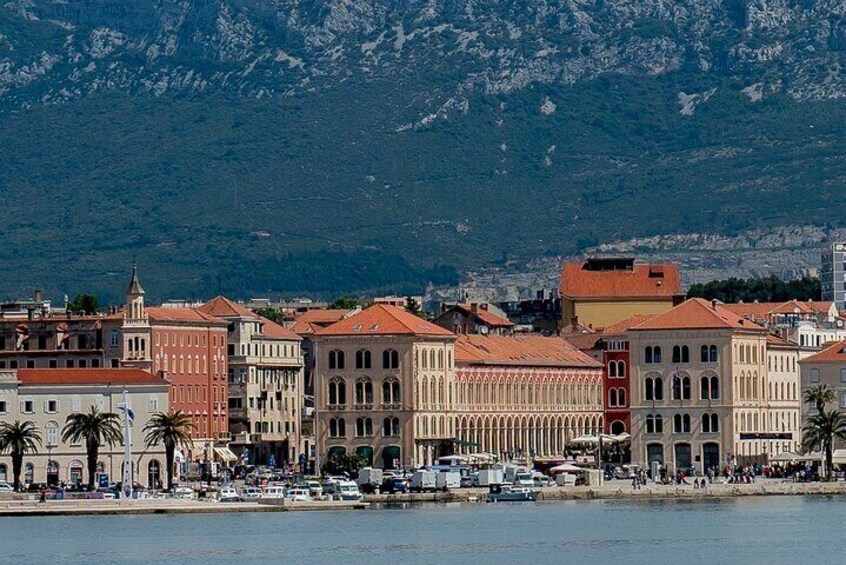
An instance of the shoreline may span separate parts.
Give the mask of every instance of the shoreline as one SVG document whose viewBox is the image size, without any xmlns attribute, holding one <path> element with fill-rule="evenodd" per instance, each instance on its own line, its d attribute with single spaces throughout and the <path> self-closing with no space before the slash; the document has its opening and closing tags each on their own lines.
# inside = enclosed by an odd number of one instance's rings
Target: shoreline
<svg viewBox="0 0 846 565">
<path fill-rule="evenodd" d="M 192 500 L 155 499 L 123 501 L 119 500 L 74 500 L 39 502 L 34 499 L 0 499 L 0 517 L 23 516 L 129 515 L 161 514 L 270 512 L 329 511 L 360 510 L 398 504 L 454 503 L 485 504 L 487 493 L 486 489 L 461 489 L 449 492 L 415 493 L 392 495 L 365 495 L 362 503 L 329 501 L 287 504 L 280 500 L 270 500 L 259 502 L 223 503 Z M 846 496 L 846 482 L 826 483 L 803 483 L 762 481 L 755 484 L 713 484 L 704 489 L 695 489 L 691 486 L 650 484 L 634 491 L 629 484 L 609 483 L 600 486 L 560 487 L 543 487 L 537 503 L 547 503 L 565 501 L 613 500 L 624 501 L 649 500 L 706 500 L 762 496 Z"/>
</svg>

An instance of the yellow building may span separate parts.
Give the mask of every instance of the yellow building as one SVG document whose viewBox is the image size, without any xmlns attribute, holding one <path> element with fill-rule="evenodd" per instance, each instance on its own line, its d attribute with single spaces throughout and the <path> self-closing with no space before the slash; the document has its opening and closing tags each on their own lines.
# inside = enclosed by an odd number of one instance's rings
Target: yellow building
<svg viewBox="0 0 846 565">
<path fill-rule="evenodd" d="M 653 315 L 665 312 L 684 299 L 677 265 L 649 264 L 636 264 L 633 258 L 604 258 L 600 259 L 588 259 L 585 263 L 569 262 L 564 265 L 560 289 L 563 325 L 579 325 L 596 329 L 604 328 L 636 315 Z"/>
</svg>

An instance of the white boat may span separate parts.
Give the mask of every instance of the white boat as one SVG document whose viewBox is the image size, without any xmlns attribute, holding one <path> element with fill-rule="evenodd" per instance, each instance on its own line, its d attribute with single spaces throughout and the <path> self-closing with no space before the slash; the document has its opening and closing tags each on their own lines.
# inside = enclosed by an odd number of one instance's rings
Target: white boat
<svg viewBox="0 0 846 565">
<path fill-rule="evenodd" d="M 309 502 L 313 500 L 308 489 L 306 488 L 290 488 L 286 493 L 284 497 L 285 501 L 296 502 Z"/>
<path fill-rule="evenodd" d="M 529 487 L 506 484 L 492 484 L 489 488 L 489 492 L 487 496 L 488 502 L 517 502 L 536 501 L 539 495 L 539 491 Z"/>
<path fill-rule="evenodd" d="M 241 498 L 235 489 L 231 487 L 222 487 L 218 492 L 218 502 L 240 502 Z"/>
<path fill-rule="evenodd" d="M 253 487 L 245 487 L 241 493 L 241 498 L 246 501 L 251 500 L 256 500 L 260 498 L 262 494 L 261 488 Z"/>
<path fill-rule="evenodd" d="M 285 497 L 285 488 L 281 486 L 274 485 L 272 486 L 268 486 L 261 495 L 259 499 L 281 499 Z"/>
</svg>

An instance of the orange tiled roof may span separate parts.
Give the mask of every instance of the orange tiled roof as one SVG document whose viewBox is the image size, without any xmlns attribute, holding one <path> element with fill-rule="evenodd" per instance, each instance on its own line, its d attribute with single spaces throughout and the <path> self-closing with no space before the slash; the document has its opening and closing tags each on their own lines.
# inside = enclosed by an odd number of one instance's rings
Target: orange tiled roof
<svg viewBox="0 0 846 565">
<path fill-rule="evenodd" d="M 682 293 L 678 266 L 673 264 L 635 264 L 632 270 L 587 270 L 582 262 L 569 262 L 564 264 L 560 288 L 561 296 L 571 298 L 594 299 L 653 298 L 670 299 Z"/>
<path fill-rule="evenodd" d="M 846 364 L 846 340 L 844 340 L 833 344 L 825 348 L 819 352 L 802 360 L 803 363 L 833 362 Z"/>
<path fill-rule="evenodd" d="M 516 325 L 506 318 L 497 315 L 482 308 L 479 308 L 474 312 L 471 306 L 467 304 L 459 303 L 452 307 L 457 308 L 467 315 L 471 316 L 475 315 L 482 323 L 494 327 L 501 327 L 510 328 Z"/>
<path fill-rule="evenodd" d="M 695 298 L 686 301 L 632 328 L 633 331 L 645 330 L 680 329 L 729 329 L 759 331 L 765 331 L 764 328 L 718 305 L 714 305 L 710 302 L 703 299 Z"/>
<path fill-rule="evenodd" d="M 57 368 L 55 369 L 18 369 L 17 376 L 22 384 L 28 385 L 103 384 L 140 384 L 163 385 L 168 384 L 165 380 L 155 375 L 139 369 L 119 368 L 95 368 L 75 369 Z"/>
<path fill-rule="evenodd" d="M 300 341 L 302 339 L 299 335 L 288 329 L 262 316 L 258 316 L 262 323 L 262 335 L 272 338 L 285 339 Z"/>
<path fill-rule="evenodd" d="M 184 308 L 154 307 L 147 307 L 146 310 L 151 321 L 158 322 L 166 322 L 199 323 L 205 325 L 227 325 L 224 321 L 196 310 Z"/>
<path fill-rule="evenodd" d="M 309 310 L 298 315 L 290 329 L 294 332 L 300 335 L 312 334 L 322 327 L 326 327 L 343 319 L 351 311 L 343 309 L 331 309 L 327 310 Z"/>
<path fill-rule="evenodd" d="M 349 335 L 412 335 L 450 337 L 455 336 L 452 333 L 428 321 L 409 313 L 403 308 L 382 304 L 377 304 L 325 328 L 318 329 L 314 334 L 318 336 Z"/>
<path fill-rule="evenodd" d="M 235 317 L 254 318 L 258 318 L 255 313 L 243 306 L 221 295 L 216 297 L 208 302 L 196 308 L 196 310 L 208 315 L 219 318 L 231 318 Z"/>
<path fill-rule="evenodd" d="M 655 314 L 643 314 L 641 315 L 635 315 L 620 321 L 605 328 L 602 331 L 603 336 L 612 336 L 625 334 L 630 329 L 655 317 Z"/>
<path fill-rule="evenodd" d="M 783 302 L 761 302 L 743 303 L 721 304 L 722 307 L 740 316 L 762 319 L 774 314 L 782 314 L 803 313 L 808 314 L 816 312 L 807 303 L 794 300 Z"/>
<path fill-rule="evenodd" d="M 784 339 L 779 336 L 770 333 L 767 336 L 767 345 L 769 346 L 783 348 L 793 348 L 798 349 L 798 345 L 790 341 Z"/>
<path fill-rule="evenodd" d="M 562 332 L 559 336 L 560 338 L 565 340 L 580 350 L 584 351 L 589 350 L 596 349 L 597 343 L 602 339 L 602 335 L 597 332 Z"/>
<path fill-rule="evenodd" d="M 457 363 L 470 365 L 477 364 L 574 367 L 585 368 L 598 368 L 602 365 L 584 353 L 567 341 L 558 337 L 544 337 L 539 335 L 511 336 L 460 335 L 455 341 L 455 357 Z"/>
</svg>

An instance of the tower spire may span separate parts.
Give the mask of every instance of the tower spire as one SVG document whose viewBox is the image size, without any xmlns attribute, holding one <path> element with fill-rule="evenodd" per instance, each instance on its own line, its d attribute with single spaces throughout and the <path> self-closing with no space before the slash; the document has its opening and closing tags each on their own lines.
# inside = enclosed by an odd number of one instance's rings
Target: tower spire
<svg viewBox="0 0 846 565">
<path fill-rule="evenodd" d="M 135 261 L 133 261 L 132 277 L 130 283 L 127 288 L 127 295 L 142 295 L 146 293 L 141 286 L 139 280 L 138 281 L 137 265 Z"/>
</svg>

